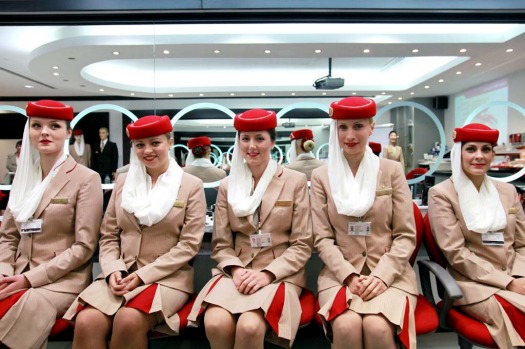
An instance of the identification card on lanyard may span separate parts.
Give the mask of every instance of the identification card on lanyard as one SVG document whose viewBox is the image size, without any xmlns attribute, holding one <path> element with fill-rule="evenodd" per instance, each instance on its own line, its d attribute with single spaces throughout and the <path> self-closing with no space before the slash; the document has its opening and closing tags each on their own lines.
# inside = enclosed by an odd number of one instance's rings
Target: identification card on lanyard
<svg viewBox="0 0 525 349">
<path fill-rule="evenodd" d="M 371 222 L 368 222 L 358 221 L 356 222 L 349 222 L 348 225 L 348 235 L 353 236 L 370 236 L 371 232 Z"/>
<path fill-rule="evenodd" d="M 24 222 L 21 223 L 20 233 L 23 234 L 41 233 L 42 231 L 42 226 L 43 220 L 41 219 L 35 219 Z"/>
<path fill-rule="evenodd" d="M 253 248 L 257 248 L 268 247 L 272 246 L 272 241 L 271 234 L 262 232 L 261 228 L 261 224 L 259 222 L 257 232 L 251 235 L 250 236 L 250 240 L 252 249 Z"/>
<path fill-rule="evenodd" d="M 482 244 L 485 246 L 503 246 L 504 244 L 504 237 L 502 232 L 487 232 L 489 233 L 485 233 L 481 234 L 482 238 Z"/>
</svg>

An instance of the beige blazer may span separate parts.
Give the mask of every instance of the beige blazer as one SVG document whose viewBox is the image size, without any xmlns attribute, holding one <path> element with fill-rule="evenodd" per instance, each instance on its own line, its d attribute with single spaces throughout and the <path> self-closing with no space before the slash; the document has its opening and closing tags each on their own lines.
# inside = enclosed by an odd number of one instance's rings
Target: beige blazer
<svg viewBox="0 0 525 349">
<path fill-rule="evenodd" d="M 226 172 L 220 168 L 212 167 L 206 167 L 189 165 L 184 167 L 183 170 L 188 173 L 193 175 L 201 179 L 205 183 L 209 183 L 213 182 L 218 181 L 226 177 Z"/>
<path fill-rule="evenodd" d="M 224 179 L 220 185 L 214 219 L 214 231 L 212 243 L 212 257 L 218 264 L 218 269 L 227 274 L 226 268 L 232 266 L 246 267 L 251 269 L 268 271 L 276 276 L 275 282 L 289 282 L 304 288 L 306 281 L 304 267 L 311 255 L 312 245 L 310 206 L 306 177 L 304 174 L 278 166 L 278 170 L 272 179 L 262 199 L 260 210 L 260 220 L 263 232 L 272 234 L 272 247 L 252 248 L 250 242 L 250 235 L 256 231 L 252 215 L 245 217 L 236 217 L 227 201 L 228 189 L 228 178 Z"/>
<path fill-rule="evenodd" d="M 318 291 L 342 285 L 347 277 L 354 273 L 360 275 L 366 265 L 371 272 L 370 275 L 380 278 L 388 287 L 395 287 L 412 294 L 418 294 L 416 275 L 409 263 L 409 259 L 415 247 L 416 236 L 411 195 L 400 164 L 387 159 L 381 159 L 377 180 L 377 189 L 374 204 L 361 220 L 371 222 L 371 236 L 367 237 L 348 236 L 348 223 L 359 219 L 339 214 L 332 197 L 326 165 L 313 171 L 311 183 L 311 196 L 314 245 L 324 265 L 318 279 Z"/>
<path fill-rule="evenodd" d="M 6 163 L 6 167 L 9 172 L 16 172 L 17 166 L 16 153 L 12 153 L 14 154 L 8 154 Z"/>
<path fill-rule="evenodd" d="M 87 167 L 91 167 L 91 147 L 89 144 L 85 143 L 84 148 L 84 152 L 82 156 L 78 155 L 75 149 L 74 144 L 70 145 L 69 146 L 69 152 L 70 154 L 76 162 L 81 164 Z"/>
<path fill-rule="evenodd" d="M 384 147 L 383 152 L 383 157 L 392 160 L 400 162 L 402 164 L 403 168 L 405 167 L 403 151 L 402 152 L 402 147 L 398 146 L 393 146 L 389 144 Z"/>
<path fill-rule="evenodd" d="M 312 179 L 311 178 L 311 174 L 314 169 L 321 166 L 325 164 L 323 161 L 316 159 L 310 159 L 304 158 L 302 159 L 298 159 L 287 165 L 286 166 L 286 167 L 300 172 L 306 174 L 308 180 Z"/>
<path fill-rule="evenodd" d="M 102 190 L 99 177 L 97 173 L 75 162 L 72 158 L 68 157 L 45 192 L 33 218 L 43 219 L 42 232 L 31 234 L 19 234 L 20 224 L 16 223 L 9 209 L 6 210 L 0 230 L 0 274 L 9 275 L 24 274 L 33 287 L 41 287 L 58 292 L 79 293 L 92 282 L 92 257 L 97 245 L 102 214 Z"/>
<path fill-rule="evenodd" d="M 481 234 L 468 230 L 465 223 L 459 204 L 458 197 L 451 178 L 431 188 L 429 192 L 428 212 L 433 234 L 449 264 L 448 269 L 462 290 L 464 295 L 463 299 L 459 300 L 457 304 L 471 304 L 485 300 L 501 289 L 506 289 L 507 285 L 513 280 L 513 276 L 525 277 L 525 216 L 515 188 L 510 184 L 497 181 L 493 181 L 497 189 L 502 204 L 507 216 L 507 225 L 503 232 L 504 236 L 504 246 L 486 246 L 482 244 Z"/>
<path fill-rule="evenodd" d="M 127 173 L 119 176 L 107 208 L 101 227 L 100 252 L 100 260 L 103 276 L 107 277 L 115 271 L 127 272 L 133 269 L 145 284 L 156 283 L 190 293 L 193 292 L 193 268 L 189 265 L 193 258 L 197 255 L 204 235 L 206 211 L 206 204 L 202 181 L 190 175 L 183 173 L 181 184 L 178 195 L 173 207 L 164 219 L 150 227 L 140 225 L 134 215 L 127 212 L 121 208 L 122 192 Z"/>
</svg>

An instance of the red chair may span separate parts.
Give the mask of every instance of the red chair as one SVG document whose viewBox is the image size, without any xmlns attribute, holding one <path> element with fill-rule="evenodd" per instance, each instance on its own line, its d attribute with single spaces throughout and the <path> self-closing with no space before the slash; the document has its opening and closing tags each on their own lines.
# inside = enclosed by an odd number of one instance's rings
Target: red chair
<svg viewBox="0 0 525 349">
<path fill-rule="evenodd" d="M 415 168 L 407 173 L 406 175 L 406 179 L 413 179 L 418 176 L 421 176 L 428 172 L 429 171 L 425 168 Z"/>
<path fill-rule="evenodd" d="M 422 280 L 422 286 L 425 296 L 432 301 L 438 310 L 439 314 L 440 327 L 453 330 L 458 336 L 458 343 L 460 348 L 469 349 L 474 345 L 489 348 L 498 348 L 486 327 L 483 323 L 462 312 L 459 307 L 454 307 L 453 302 L 458 299 L 462 298 L 462 293 L 457 284 L 452 278 L 449 273 L 443 270 L 447 265 L 447 261 L 437 244 L 432 233 L 428 216 L 427 214 L 424 219 L 425 228 L 424 243 L 429 257 L 432 262 L 428 261 L 419 261 L 420 273 L 420 277 Z M 434 268 L 441 269 L 432 273 L 436 276 L 439 296 L 442 300 L 436 305 L 434 302 L 434 296 L 430 284 L 430 277 L 428 271 Z"/>
<path fill-rule="evenodd" d="M 300 296 L 300 301 L 302 313 L 300 319 L 299 328 L 305 327 L 311 323 L 314 318 L 316 314 L 316 301 L 315 296 L 313 292 L 305 288 L 304 287 Z"/>
<path fill-rule="evenodd" d="M 415 319 L 416 335 L 423 335 L 433 333 L 438 329 L 439 323 L 438 315 L 435 308 L 429 300 L 424 295 L 418 295 L 415 312 Z M 418 252 L 423 240 L 425 227 L 422 215 L 417 205 L 413 203 L 414 216 L 416 227 L 416 246 L 409 260 L 410 264 L 413 265 L 417 257 Z M 316 313 L 315 322 L 322 327 L 322 321 L 319 315 Z M 319 306 L 317 302 L 317 312 L 319 308 Z"/>
<path fill-rule="evenodd" d="M 186 330 L 188 326 L 188 317 L 190 313 L 197 296 L 193 293 L 188 300 L 183 306 L 177 313 L 179 320 L 180 325 L 179 326 L 179 334 Z M 176 337 L 167 334 L 155 331 L 150 331 L 148 334 L 148 342 L 155 339 L 160 339 L 170 337 Z"/>
</svg>

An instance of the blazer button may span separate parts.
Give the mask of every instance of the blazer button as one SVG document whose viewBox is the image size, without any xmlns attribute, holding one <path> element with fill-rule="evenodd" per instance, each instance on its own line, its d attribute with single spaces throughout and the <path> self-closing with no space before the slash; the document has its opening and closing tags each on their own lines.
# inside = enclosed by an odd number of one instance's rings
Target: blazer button
<svg viewBox="0 0 525 349">
<path fill-rule="evenodd" d="M 507 270 L 506 266 L 502 266 L 501 270 L 502 268 L 502 271 L 506 271 Z"/>
<path fill-rule="evenodd" d="M 251 253 L 251 258 L 254 258 L 254 253 Z"/>
<path fill-rule="evenodd" d="M 367 254 L 366 251 L 363 251 L 362 254 L 363 257 L 366 257 Z"/>
</svg>

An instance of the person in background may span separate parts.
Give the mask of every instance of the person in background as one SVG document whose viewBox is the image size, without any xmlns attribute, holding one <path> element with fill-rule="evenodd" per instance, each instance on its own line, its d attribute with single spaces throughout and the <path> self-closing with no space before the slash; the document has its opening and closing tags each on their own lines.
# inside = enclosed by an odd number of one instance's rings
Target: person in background
<svg viewBox="0 0 525 349">
<path fill-rule="evenodd" d="M 77 163 L 81 164 L 89 168 L 91 164 L 91 149 L 90 145 L 85 143 L 84 138 L 83 131 L 79 129 L 73 130 L 74 143 L 69 146 L 69 153 Z"/>
<path fill-rule="evenodd" d="M 416 236 L 412 198 L 400 163 L 376 157 L 368 145 L 368 141 L 374 130 L 375 124 L 372 117 L 376 114 L 376 105 L 373 99 L 358 97 L 348 97 L 331 104 L 330 113 L 332 120 L 330 128 L 328 164 L 313 171 L 310 190 L 314 239 L 314 245 L 324 266 L 318 278 L 318 297 L 320 308 L 319 312 L 328 338 L 332 340 L 332 348 L 368 348 L 395 349 L 399 344 L 408 349 L 416 348 L 414 314 L 418 292 L 416 275 L 409 262 L 416 245 Z"/>
<path fill-rule="evenodd" d="M 315 146 L 312 129 L 300 129 L 294 131 L 290 134 L 291 146 L 289 163 L 286 167 L 306 174 L 308 180 L 310 181 L 312 170 L 324 164 L 324 162 L 315 158 L 315 156 L 312 152 Z"/>
<path fill-rule="evenodd" d="M 22 140 L 20 140 L 16 142 L 15 150 L 16 148 L 15 153 L 11 154 L 8 154 L 6 163 L 6 167 L 9 172 L 16 172 L 21 152 Z"/>
<path fill-rule="evenodd" d="M 202 181 L 185 173 L 168 154 L 173 143 L 171 122 L 168 116 L 149 115 L 141 118 L 126 127 L 133 145 L 129 171 L 119 176 L 113 192 L 101 226 L 100 251 L 99 255 L 102 272 L 94 283 L 79 295 L 64 317 L 70 320 L 76 316 L 73 348 L 108 348 L 107 338 L 110 338 L 110 348 L 147 348 L 147 332 L 153 330 L 173 335 L 179 333 L 179 319 L 177 312 L 188 300 L 193 291 L 193 274 L 192 259 L 197 255 L 202 241 L 205 225 L 205 200 Z"/>
<path fill-rule="evenodd" d="M 392 160 L 402 163 L 401 164 L 404 170 L 405 167 L 404 156 L 403 154 L 402 147 L 398 146 L 397 144 L 397 140 L 399 137 L 396 131 L 390 131 L 389 136 L 389 143 L 385 148 L 383 152 L 383 157 Z"/>
<path fill-rule="evenodd" d="M 482 124 L 473 123 L 455 129 L 453 136 L 454 144 L 451 151 L 452 177 L 432 187 L 429 191 L 428 212 L 433 235 L 448 262 L 448 270 L 461 289 L 463 297 L 455 302 L 463 312 L 484 323 L 499 348 L 513 348 L 525 346 L 525 215 L 515 187 L 511 184 L 492 179 L 486 175 L 495 156 L 494 147 L 498 142 L 499 131 Z"/>
<path fill-rule="evenodd" d="M 97 245 L 102 214 L 102 190 L 99 177 L 94 171 L 79 165 L 69 156 L 64 153 L 64 147 L 71 134 L 69 123 L 73 118 L 73 108 L 51 99 L 28 103 L 26 110 L 28 120 L 25 127 L 21 154 L 8 205 L 0 229 L 0 342 L 10 348 L 45 348 L 48 336 L 57 317 L 61 317 L 79 293 L 92 282 L 92 257 Z M 33 163 L 32 150 L 38 152 L 39 158 Z"/>
<path fill-rule="evenodd" d="M 187 144 L 190 151 L 186 160 L 186 165 L 183 169 L 184 171 L 201 179 L 205 183 L 216 182 L 226 177 L 226 172 L 223 170 L 214 166 L 210 160 L 211 148 L 211 139 L 205 136 L 191 138 Z"/>
<path fill-rule="evenodd" d="M 114 179 L 116 170 L 118 166 L 118 149 L 116 143 L 109 141 L 109 131 L 107 127 L 101 127 L 99 130 L 100 143 L 92 146 L 92 156 L 91 163 L 92 169 L 99 173 L 102 182 L 106 182 L 106 177 Z"/>
<path fill-rule="evenodd" d="M 379 156 L 382 150 L 382 146 L 381 143 L 374 142 L 370 141 L 369 144 L 369 146 L 374 154 L 377 156 Z"/>
<path fill-rule="evenodd" d="M 234 116 L 234 126 L 237 131 L 230 175 L 221 181 L 215 210 L 214 229 L 212 241 L 212 258 L 219 264 L 213 271 L 213 277 L 200 291 L 188 319 L 193 326 L 204 311 L 204 323 L 207 337 L 213 349 L 222 348 L 264 348 L 264 338 L 288 347 L 292 346 L 300 322 L 301 310 L 299 298 L 306 281 L 304 267 L 311 254 L 312 243 L 310 209 L 306 175 L 281 167 L 276 161 L 270 159 L 271 150 L 275 143 L 277 120 L 275 112 L 258 109 L 253 109 Z"/>
</svg>

